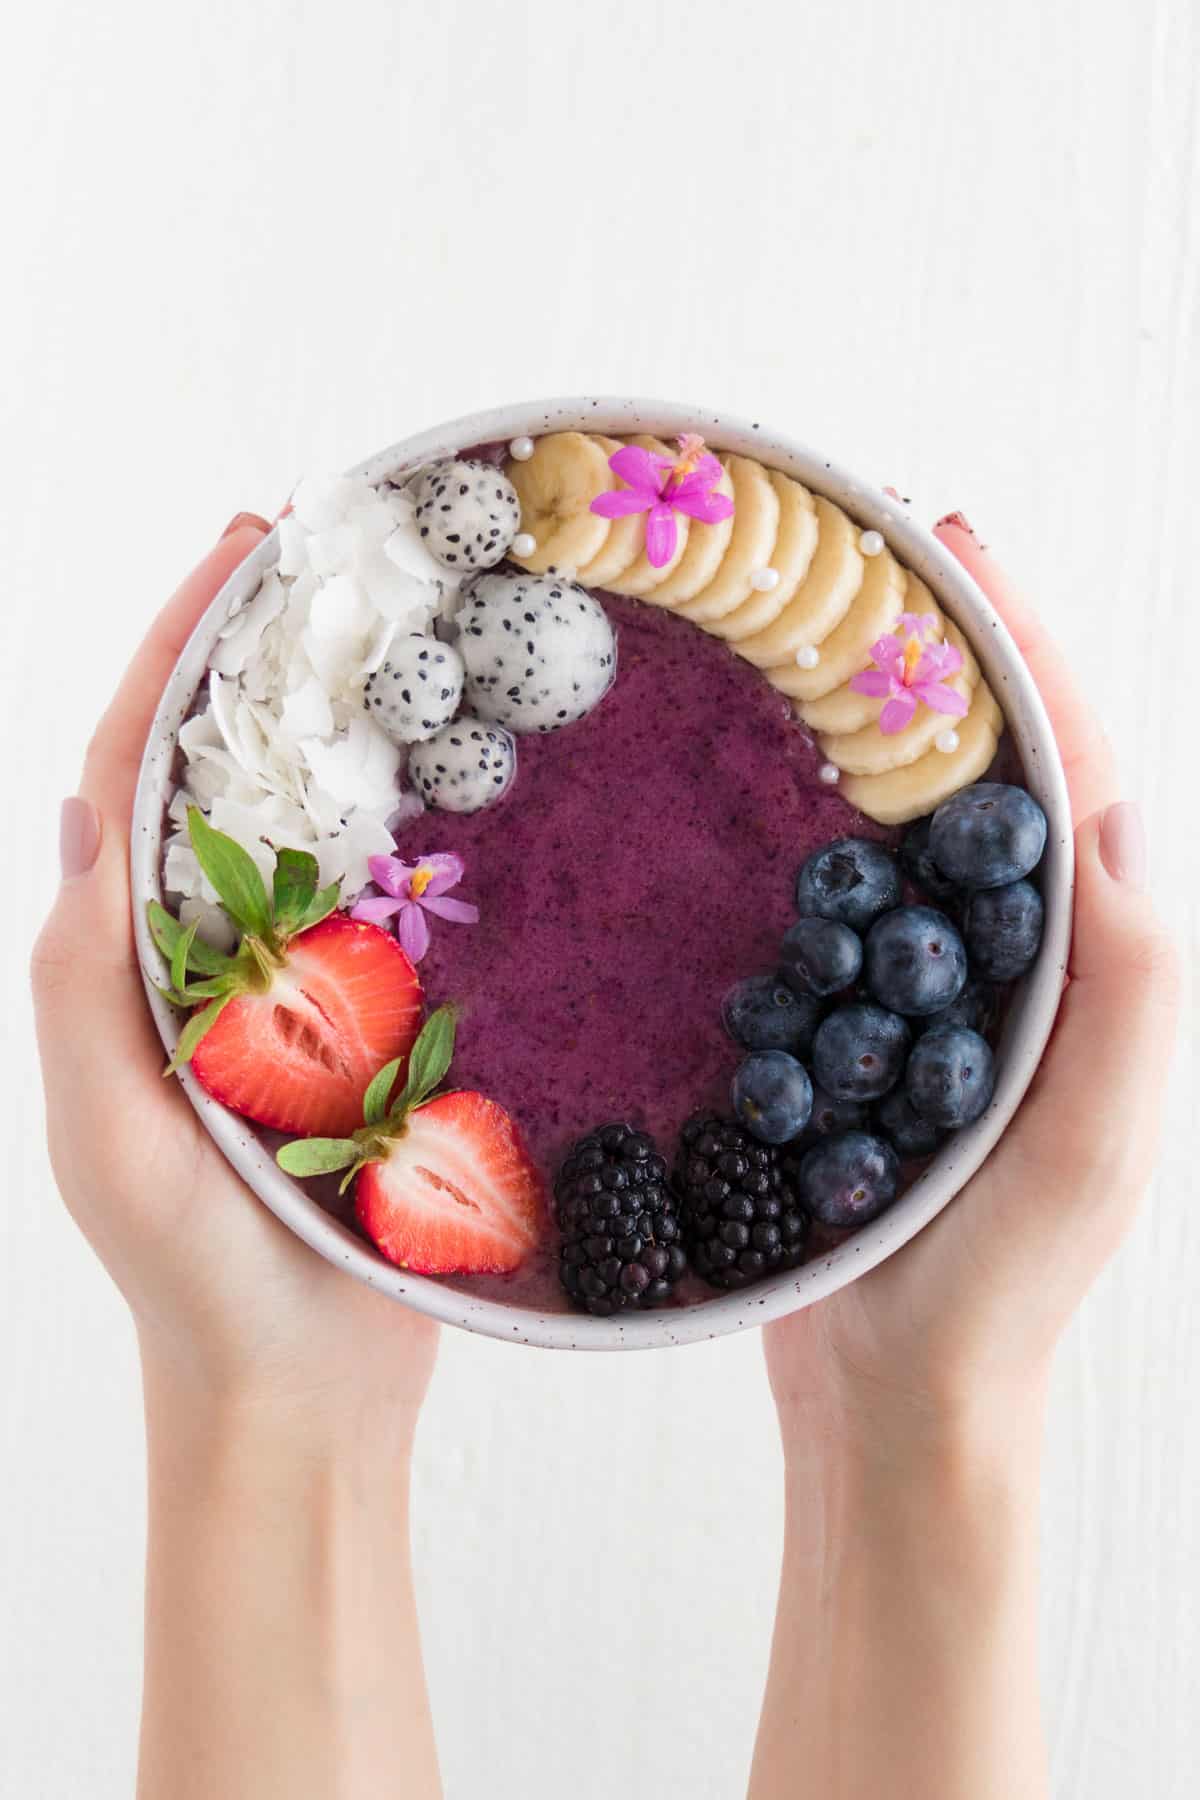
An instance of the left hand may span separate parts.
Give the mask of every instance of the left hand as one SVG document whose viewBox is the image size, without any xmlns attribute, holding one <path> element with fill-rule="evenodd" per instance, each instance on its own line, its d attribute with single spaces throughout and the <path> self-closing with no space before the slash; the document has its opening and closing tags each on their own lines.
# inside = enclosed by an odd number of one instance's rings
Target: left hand
<svg viewBox="0 0 1200 1800">
<path fill-rule="evenodd" d="M 176 1080 L 163 1078 L 165 1055 L 146 1004 L 132 934 L 128 865 L 131 810 L 143 745 L 161 693 L 188 635 L 230 574 L 258 543 L 269 526 L 251 515 L 241 515 L 159 614 L 92 738 L 78 797 L 64 804 L 62 886 L 33 954 L 33 976 L 52 1165 L 65 1202 L 132 1308 L 145 1360 L 186 1390 L 285 1413 L 308 1432 L 352 1430 L 365 1413 L 373 1430 L 410 1432 L 434 1366 L 438 1328 L 425 1317 L 367 1288 L 325 1262 L 280 1224 L 241 1181 L 210 1138 Z"/>
</svg>

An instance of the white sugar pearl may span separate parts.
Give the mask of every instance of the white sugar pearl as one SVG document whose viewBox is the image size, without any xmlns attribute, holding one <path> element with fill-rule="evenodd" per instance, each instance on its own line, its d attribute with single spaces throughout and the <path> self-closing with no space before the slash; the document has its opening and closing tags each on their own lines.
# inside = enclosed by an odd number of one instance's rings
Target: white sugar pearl
<svg viewBox="0 0 1200 1800">
<path fill-rule="evenodd" d="M 755 570 L 750 577 L 751 587 L 757 591 L 764 592 L 772 591 L 777 585 L 779 581 L 779 574 L 777 570 L 769 566 Z"/>
<path fill-rule="evenodd" d="M 795 657 L 796 665 L 803 669 L 810 670 L 817 667 L 820 661 L 820 652 L 815 646 L 807 645 L 797 650 Z"/>
<path fill-rule="evenodd" d="M 519 436 L 511 441 L 509 448 L 510 455 L 514 460 L 525 461 L 531 459 L 534 453 L 534 444 L 532 438 L 525 436 Z"/>
<path fill-rule="evenodd" d="M 537 547 L 537 539 L 530 533 L 523 532 L 516 535 L 512 543 L 512 552 L 519 557 L 527 557 L 533 554 Z"/>
<path fill-rule="evenodd" d="M 936 735 L 935 744 L 938 751 L 948 755 L 959 748 L 959 734 L 953 729 L 945 729 Z"/>
<path fill-rule="evenodd" d="M 860 539 L 860 549 L 865 556 L 872 557 L 879 555 L 885 547 L 883 535 L 876 530 L 867 530 L 862 533 Z"/>
<path fill-rule="evenodd" d="M 835 785 L 839 780 L 840 772 L 837 766 L 830 762 L 825 762 L 819 767 L 818 778 L 824 785 Z"/>
</svg>

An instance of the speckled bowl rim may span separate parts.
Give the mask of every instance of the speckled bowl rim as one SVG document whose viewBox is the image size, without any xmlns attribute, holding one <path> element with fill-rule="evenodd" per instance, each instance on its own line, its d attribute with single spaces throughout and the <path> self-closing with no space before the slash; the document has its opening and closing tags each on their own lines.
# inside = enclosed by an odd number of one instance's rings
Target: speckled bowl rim
<svg viewBox="0 0 1200 1800">
<path fill-rule="evenodd" d="M 1074 864 L 1069 800 L 1061 762 L 1045 707 L 1010 635 L 965 569 L 898 502 L 792 437 L 722 412 L 654 400 L 582 397 L 514 404 L 466 416 L 403 440 L 365 461 L 353 472 L 376 482 L 479 442 L 572 429 L 671 436 L 699 429 L 714 447 L 759 458 L 841 505 L 862 527 L 878 529 L 897 558 L 921 577 L 964 632 L 995 691 L 1023 762 L 1028 785 L 1048 814 L 1049 835 L 1044 867 L 1046 922 L 1042 954 L 1017 994 L 1007 1019 L 993 1104 L 979 1121 L 955 1135 L 892 1209 L 839 1248 L 751 1288 L 688 1306 L 608 1319 L 540 1311 L 503 1300 L 474 1296 L 390 1265 L 282 1173 L 247 1123 L 207 1095 L 187 1070 L 182 1084 L 208 1131 L 249 1186 L 279 1219 L 322 1256 L 365 1283 L 445 1323 L 505 1341 L 557 1349 L 610 1350 L 657 1348 L 711 1339 L 782 1317 L 828 1296 L 888 1258 L 942 1210 L 984 1161 L 1016 1111 L 1037 1067 L 1056 1018 L 1069 946 Z M 230 606 L 249 597 L 279 553 L 274 531 L 229 578 L 193 632 L 167 684 L 149 733 L 134 804 L 131 857 L 134 927 L 150 1007 L 165 1047 L 174 1049 L 180 1020 L 149 979 L 163 967 L 146 925 L 146 902 L 161 895 L 159 872 L 165 804 L 169 797 L 176 739 Z"/>
</svg>

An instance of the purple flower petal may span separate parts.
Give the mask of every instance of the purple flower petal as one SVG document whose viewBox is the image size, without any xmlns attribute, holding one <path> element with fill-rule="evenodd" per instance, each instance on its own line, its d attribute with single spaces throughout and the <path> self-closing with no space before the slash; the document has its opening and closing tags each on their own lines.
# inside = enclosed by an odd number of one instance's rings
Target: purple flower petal
<svg viewBox="0 0 1200 1800">
<path fill-rule="evenodd" d="M 628 488 L 606 491 L 591 501 L 589 510 L 594 514 L 609 518 L 618 518 L 645 511 L 656 502 L 657 494 L 648 490 Z"/>
<path fill-rule="evenodd" d="M 670 562 L 676 547 L 678 532 L 672 508 L 668 505 L 658 501 L 651 509 L 647 517 L 646 536 L 646 553 L 651 566 L 661 568 Z"/>
<path fill-rule="evenodd" d="M 430 940 L 430 928 L 424 912 L 420 905 L 410 902 L 402 907 L 398 921 L 397 936 L 401 947 L 414 964 L 420 961 L 428 951 Z"/>
<path fill-rule="evenodd" d="M 370 856 L 367 862 L 372 881 L 387 894 L 395 898 L 406 898 L 408 891 L 407 884 L 413 872 L 412 866 L 393 856 Z"/>
<path fill-rule="evenodd" d="M 406 899 L 386 896 L 377 896 L 360 900 L 351 911 L 350 915 L 352 919 L 383 925 L 409 904 Z"/>
<path fill-rule="evenodd" d="M 905 689 L 893 696 L 883 707 L 878 721 L 880 730 L 884 735 L 893 735 L 904 729 L 910 722 L 916 710 L 916 702 L 911 690 Z"/>
<path fill-rule="evenodd" d="M 692 494 L 680 493 L 672 496 L 672 504 L 676 510 L 682 512 L 703 523 L 714 524 L 731 516 L 734 511 L 734 502 L 731 496 L 706 491 L 701 493 Z"/>
<path fill-rule="evenodd" d="M 434 896 L 431 891 L 417 903 L 428 912 L 446 920 L 466 924 L 473 924 L 478 922 L 480 915 L 478 907 L 472 903 L 444 896 Z"/>
<path fill-rule="evenodd" d="M 626 445 L 609 458 L 609 465 L 613 472 L 631 488 L 645 492 L 653 499 L 660 494 L 664 472 L 673 466 L 672 460 L 638 446 Z"/>
<path fill-rule="evenodd" d="M 930 709 L 939 713 L 963 717 L 969 711 L 969 704 L 966 698 L 950 688 L 934 682 L 915 682 L 909 692 L 914 694 Z"/>
<path fill-rule="evenodd" d="M 415 897 L 422 900 L 440 895 L 461 882 L 465 873 L 465 863 L 457 853 L 438 853 L 421 858 L 417 866 L 421 871 L 432 871 L 432 876 L 421 895 Z"/>
<path fill-rule="evenodd" d="M 874 669 L 860 672 L 850 679 L 849 686 L 854 691 L 875 698 L 885 698 L 892 692 L 892 678 L 882 670 Z"/>
</svg>

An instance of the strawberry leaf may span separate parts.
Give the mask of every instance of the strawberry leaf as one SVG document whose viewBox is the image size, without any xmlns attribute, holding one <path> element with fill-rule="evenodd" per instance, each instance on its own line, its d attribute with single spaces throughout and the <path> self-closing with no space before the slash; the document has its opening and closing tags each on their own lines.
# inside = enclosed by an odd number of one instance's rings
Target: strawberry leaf
<svg viewBox="0 0 1200 1800">
<path fill-rule="evenodd" d="M 397 1122 L 424 1102 L 444 1078 L 452 1059 L 458 1014 L 453 1006 L 443 1006 L 433 1013 L 426 1022 L 411 1051 L 405 1088 L 389 1114 L 389 1119 Z"/>
<path fill-rule="evenodd" d="M 188 808 L 188 821 L 191 843 L 203 872 L 214 889 L 231 920 L 245 933 L 269 940 L 273 934 L 271 910 L 263 880 L 253 859 L 235 840 L 211 826 L 197 806 Z"/>
<path fill-rule="evenodd" d="M 340 899 L 340 882 L 335 882 L 314 895 L 303 915 L 294 928 L 294 933 L 298 934 L 308 930 L 319 923 L 338 907 Z"/>
<path fill-rule="evenodd" d="M 281 1147 L 276 1154 L 277 1164 L 287 1173 L 300 1177 L 309 1177 L 341 1170 L 356 1164 L 360 1156 L 360 1147 L 356 1139 L 313 1138 L 296 1140 Z"/>
<path fill-rule="evenodd" d="M 378 1124 L 384 1120 L 387 1114 L 387 1104 L 404 1059 L 400 1057 L 393 1060 L 380 1069 L 369 1085 L 364 1095 L 363 1106 L 364 1122 L 369 1126 Z"/>
<path fill-rule="evenodd" d="M 288 848 L 276 850 L 276 865 L 273 881 L 273 899 L 276 930 L 282 937 L 292 936 L 300 927 L 300 922 L 316 896 L 319 873 L 316 858 L 309 853 Z"/>
<path fill-rule="evenodd" d="M 227 1004 L 236 996 L 233 992 L 228 992 L 216 998 L 207 1006 L 192 1015 L 184 1027 L 170 1062 L 164 1074 L 171 1075 L 189 1062 L 198 1044 L 215 1023 Z"/>
<path fill-rule="evenodd" d="M 198 921 L 194 921 L 191 925 L 181 932 L 176 939 L 170 955 L 170 976 L 173 987 L 181 993 L 186 991 L 189 955 L 198 931 Z"/>
<path fill-rule="evenodd" d="M 148 923 L 154 942 L 169 964 L 172 959 L 175 945 L 185 928 L 158 901 L 150 901 L 147 907 Z M 228 971 L 233 965 L 234 960 L 197 937 L 193 942 L 188 955 L 188 967 L 199 973 L 214 976 Z"/>
</svg>

